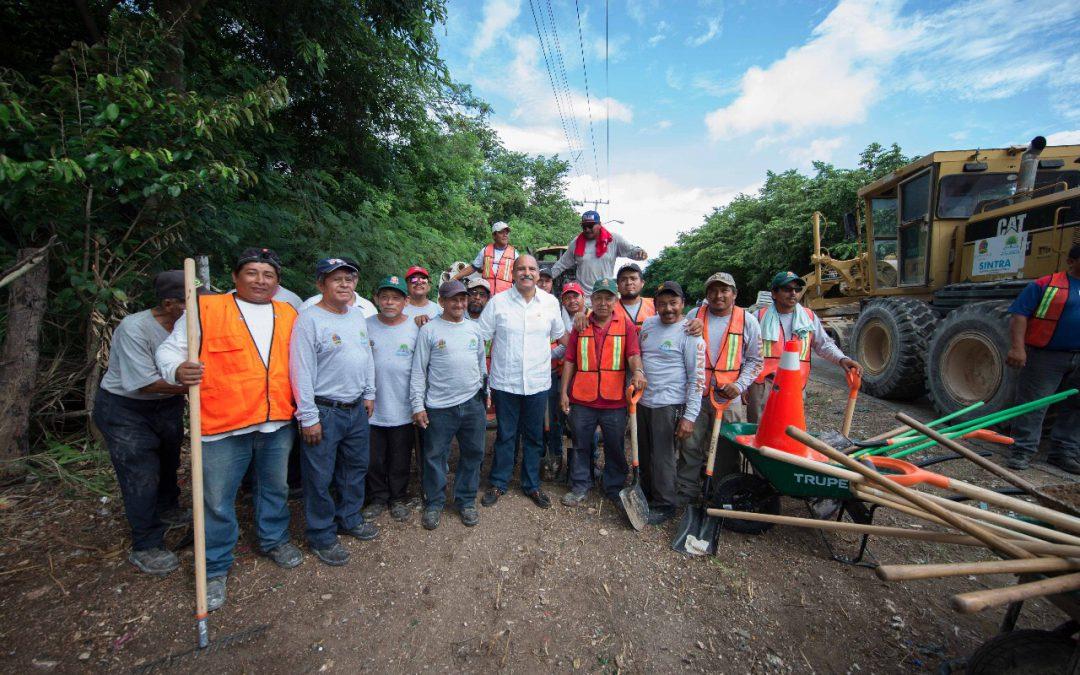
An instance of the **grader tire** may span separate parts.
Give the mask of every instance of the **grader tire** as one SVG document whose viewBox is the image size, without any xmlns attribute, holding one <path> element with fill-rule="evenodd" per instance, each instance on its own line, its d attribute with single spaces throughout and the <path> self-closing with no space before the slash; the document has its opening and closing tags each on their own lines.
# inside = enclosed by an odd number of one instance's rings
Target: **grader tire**
<svg viewBox="0 0 1080 675">
<path fill-rule="evenodd" d="M 937 316 L 926 302 L 910 298 L 878 298 L 869 302 L 862 310 L 851 334 L 851 355 L 863 366 L 862 390 L 873 396 L 890 399 L 908 399 L 917 397 L 924 393 L 925 358 L 928 340 L 937 321 Z"/>
<path fill-rule="evenodd" d="M 968 416 L 985 415 L 1012 405 L 1018 376 L 1017 370 L 1007 366 L 1005 361 L 1010 342 L 1009 329 L 1008 302 L 986 301 L 961 306 L 948 314 L 938 325 L 931 339 L 928 352 L 925 379 L 929 396 L 939 414 L 948 414 L 978 401 L 986 404 Z"/>
</svg>

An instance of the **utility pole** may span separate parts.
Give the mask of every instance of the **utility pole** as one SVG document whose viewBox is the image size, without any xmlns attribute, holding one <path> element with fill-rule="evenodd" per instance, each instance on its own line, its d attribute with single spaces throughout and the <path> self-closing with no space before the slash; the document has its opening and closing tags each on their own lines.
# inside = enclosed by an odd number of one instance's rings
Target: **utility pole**
<svg viewBox="0 0 1080 675">
<path fill-rule="evenodd" d="M 583 206 L 587 204 L 593 204 L 593 210 L 598 210 L 598 205 L 610 205 L 610 200 L 592 199 L 582 199 L 584 200 L 571 202 L 575 205 L 579 206 Z"/>
</svg>

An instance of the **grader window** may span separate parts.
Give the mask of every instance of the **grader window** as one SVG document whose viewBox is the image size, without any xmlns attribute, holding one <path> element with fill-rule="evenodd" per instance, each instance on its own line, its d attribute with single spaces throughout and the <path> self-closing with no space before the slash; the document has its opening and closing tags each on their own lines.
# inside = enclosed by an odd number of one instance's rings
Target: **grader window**
<svg viewBox="0 0 1080 675">
<path fill-rule="evenodd" d="M 1012 195 L 1015 189 L 1016 173 L 989 173 L 985 174 L 955 174 L 940 179 L 937 218 L 947 218 L 966 219 L 975 213 L 980 205 L 996 201 Z M 1067 183 L 1070 188 L 1076 187 L 1080 182 L 1080 171 L 1039 171 L 1036 176 L 1035 188 L 1059 182 Z"/>
<path fill-rule="evenodd" d="M 873 253 L 875 264 L 875 282 L 877 288 L 892 288 L 897 286 L 898 281 L 897 266 L 897 236 L 898 222 L 897 201 L 895 197 L 871 199 L 873 235 Z"/>
</svg>

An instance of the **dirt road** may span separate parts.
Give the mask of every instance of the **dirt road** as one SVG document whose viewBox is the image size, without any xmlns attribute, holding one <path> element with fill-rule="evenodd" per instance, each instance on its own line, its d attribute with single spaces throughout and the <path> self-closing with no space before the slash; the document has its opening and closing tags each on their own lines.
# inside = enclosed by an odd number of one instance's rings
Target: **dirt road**
<svg viewBox="0 0 1080 675">
<path fill-rule="evenodd" d="M 379 518 L 382 534 L 374 543 L 346 542 L 353 555 L 348 567 L 329 568 L 308 555 L 300 568 L 284 572 L 250 551 L 250 508 L 241 509 L 242 539 L 226 607 L 210 617 L 212 639 L 263 625 L 266 631 L 234 647 L 175 663 L 177 670 L 288 672 L 546 671 L 890 672 L 937 669 L 943 661 L 967 654 L 996 629 L 1000 610 L 963 618 L 946 607 L 950 593 L 1011 583 L 1010 577 L 970 577 L 896 584 L 879 582 L 870 570 L 833 562 L 818 533 L 778 528 L 758 536 L 724 533 L 716 557 L 688 558 L 669 550 L 674 524 L 636 534 L 610 505 L 593 494 L 581 508 L 540 510 L 518 492 L 511 492 L 492 509 L 481 509 L 481 525 L 468 530 L 450 513 L 434 533 L 420 529 L 418 513 L 406 525 Z M 191 549 L 181 551 L 182 569 L 163 580 L 140 575 L 125 561 L 127 541 L 119 502 L 70 497 L 54 486 L 30 483 L 9 488 L 0 497 L 0 620 L 1 666 L 5 672 L 126 670 L 194 646 Z M 942 562 L 985 558 L 976 550 L 875 539 L 870 548 L 877 560 L 893 562 Z M 816 378 L 807 395 L 811 429 L 837 428 L 846 394 Z M 884 402 L 862 398 L 853 435 L 865 437 L 895 425 Z M 1024 627 L 1050 627 L 1062 619 L 1047 603 L 1028 603 L 1019 622 Z M 942 470 L 993 485 L 984 473 L 953 462 Z M 803 503 L 785 498 L 784 513 L 805 515 Z M 300 542 L 302 518 L 294 501 L 293 537 Z M 1038 482 L 1062 482 L 1035 469 L 1028 476 Z M 851 548 L 856 541 L 833 538 L 834 546 Z M 878 516 L 884 523 L 909 524 L 904 519 Z M 550 483 L 545 489 L 557 497 L 562 491 Z"/>
</svg>

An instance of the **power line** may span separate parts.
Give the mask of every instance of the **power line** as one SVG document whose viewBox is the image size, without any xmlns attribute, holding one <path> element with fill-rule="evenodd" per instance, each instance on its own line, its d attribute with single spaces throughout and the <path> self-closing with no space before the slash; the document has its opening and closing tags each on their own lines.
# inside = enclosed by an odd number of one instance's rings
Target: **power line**
<svg viewBox="0 0 1080 675">
<path fill-rule="evenodd" d="M 591 103 L 591 97 L 584 50 L 579 0 L 575 0 L 575 8 L 579 41 L 579 48 L 581 57 L 586 95 L 590 139 L 592 149 L 594 169 L 594 176 L 599 184 L 598 156 L 597 156 L 595 135 L 593 121 L 591 113 L 592 108 Z"/>
<path fill-rule="evenodd" d="M 577 141 L 583 146 L 580 130 L 577 123 L 577 116 L 568 81 L 565 59 L 561 44 L 552 6 L 551 0 L 546 0 L 547 12 L 550 33 L 549 48 L 553 40 L 555 57 L 553 60 L 556 64 L 562 87 L 564 101 L 569 104 L 570 123 Z M 543 17 L 543 11 L 540 16 Z"/>
<path fill-rule="evenodd" d="M 606 194 L 610 201 L 611 161 L 611 123 L 610 104 L 611 100 L 609 80 L 609 0 L 605 0 L 605 100 L 606 112 L 605 116 L 606 134 L 606 140 L 605 144 L 606 152 L 606 175 L 607 187 Z"/>
</svg>

